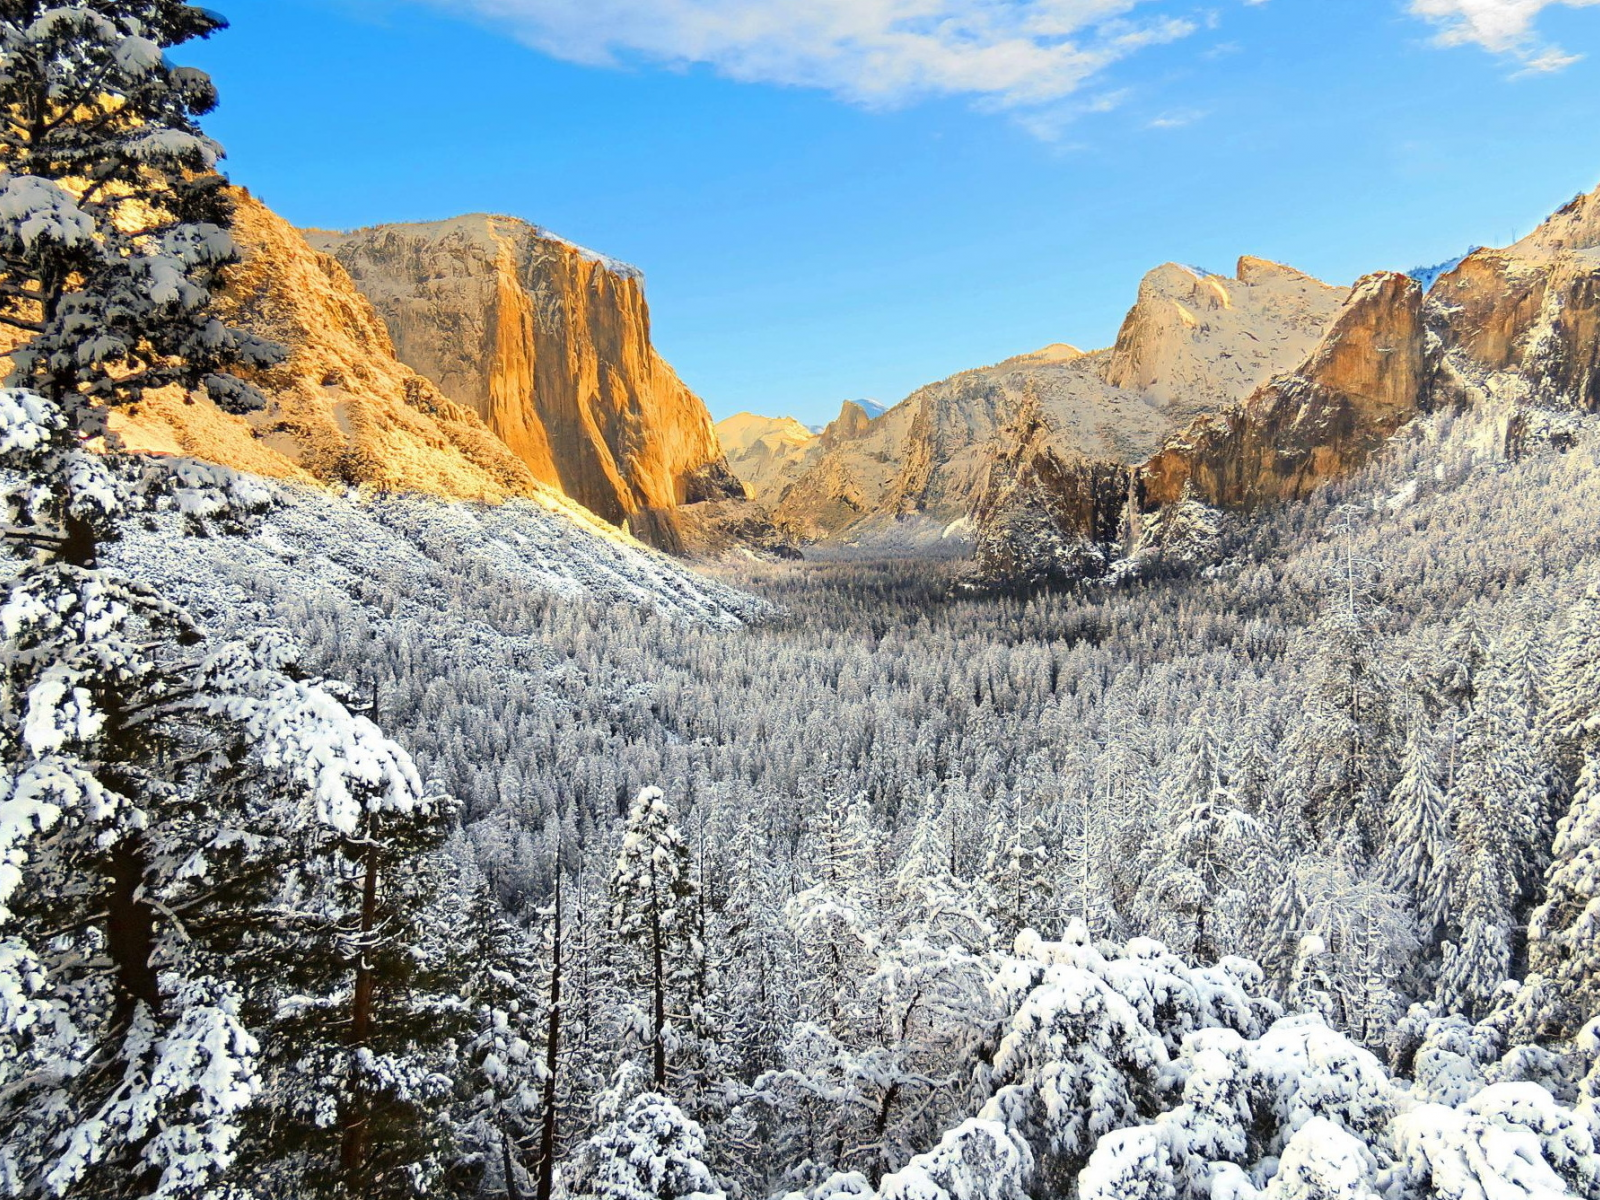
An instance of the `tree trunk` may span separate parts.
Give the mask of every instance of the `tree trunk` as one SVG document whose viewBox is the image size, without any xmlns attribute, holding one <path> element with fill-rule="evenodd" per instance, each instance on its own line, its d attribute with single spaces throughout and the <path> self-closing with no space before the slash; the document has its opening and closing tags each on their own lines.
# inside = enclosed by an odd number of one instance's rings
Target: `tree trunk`
<svg viewBox="0 0 1600 1200">
<path fill-rule="evenodd" d="M 352 1052 L 366 1044 L 371 1036 L 375 979 L 369 955 L 371 935 L 376 926 L 379 857 L 377 841 L 369 841 L 365 857 L 365 867 L 352 1006 L 352 1017 L 348 1040 Z M 370 1121 L 370 1116 L 362 1084 L 352 1076 L 352 1092 L 343 1122 L 341 1153 L 341 1164 L 348 1189 L 354 1194 L 361 1194 L 360 1173 L 366 1161 Z"/>
<path fill-rule="evenodd" d="M 553 935 L 546 1055 L 546 1079 L 544 1084 L 542 1123 L 539 1154 L 539 1172 L 537 1184 L 537 1200 L 551 1200 L 554 1176 L 557 1124 L 557 1078 L 561 1017 L 562 937 L 562 892 L 561 871 L 558 863 L 555 882 L 555 921 Z M 508 1172 L 508 1197 L 511 1197 Z"/>
<path fill-rule="evenodd" d="M 510 1147 L 510 1140 L 502 1128 L 502 1146 L 503 1168 L 505 1179 L 505 1189 L 507 1200 L 522 1200 L 522 1195 L 517 1185 L 516 1180 L 513 1158 Z M 543 1177 L 543 1170 L 541 1166 L 541 1181 Z"/>
<path fill-rule="evenodd" d="M 873 1125 L 874 1141 L 878 1148 L 878 1160 L 871 1169 L 872 1181 L 875 1187 L 881 1183 L 886 1171 L 888 1157 L 883 1142 L 892 1108 L 898 1096 L 900 1085 L 897 1081 L 887 1089 L 884 1095 Z"/>
<path fill-rule="evenodd" d="M 656 878 L 652 870 L 652 888 L 651 921 L 653 965 L 654 1034 L 653 1045 L 654 1082 L 657 1089 L 664 1092 L 666 1084 L 666 1067 L 664 1041 L 665 1007 L 664 967 L 659 898 L 656 893 Z"/>
<path fill-rule="evenodd" d="M 118 1025 L 125 1024 L 140 1003 L 146 1004 L 153 1012 L 159 1008 L 160 998 L 157 976 L 151 962 L 154 951 L 155 911 L 137 895 L 144 881 L 145 861 L 142 845 L 130 838 L 114 850 L 109 866 L 110 886 L 107 898 L 107 944 L 110 955 L 116 965 L 118 986 L 116 1013 Z"/>
</svg>

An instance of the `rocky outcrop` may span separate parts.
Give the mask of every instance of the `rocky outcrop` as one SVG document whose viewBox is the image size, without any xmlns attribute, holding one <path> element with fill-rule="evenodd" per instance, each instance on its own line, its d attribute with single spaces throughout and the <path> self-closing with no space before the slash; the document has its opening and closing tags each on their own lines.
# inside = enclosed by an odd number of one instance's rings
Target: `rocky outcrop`
<svg viewBox="0 0 1600 1200">
<path fill-rule="evenodd" d="M 1427 322 L 1445 353 L 1436 392 L 1439 401 L 1471 402 L 1491 398 L 1536 406 L 1592 412 L 1600 409 L 1600 192 L 1600 188 L 1563 208 L 1529 236 L 1509 247 L 1476 251 L 1439 279 L 1429 295 Z"/>
<path fill-rule="evenodd" d="M 1141 283 L 1138 300 L 1124 322 L 1102 373 L 1108 385 L 1145 396 L 1174 410 L 1180 419 L 1221 408 L 1247 395 L 1280 372 L 1301 361 L 1322 336 L 1348 291 L 1323 283 L 1292 268 L 1249 256 L 1240 259 L 1233 279 L 1169 264 L 1149 273 Z"/>
<path fill-rule="evenodd" d="M 1231 278 L 1168 263 L 1148 274 L 1112 348 L 1088 354 L 1063 343 L 950 378 L 922 389 L 874 421 L 852 421 L 841 444 L 824 446 L 804 473 L 772 503 L 776 523 L 801 538 L 863 537 L 886 525 L 920 519 L 938 528 L 980 513 L 991 515 L 1021 505 L 1033 512 L 1063 507 L 1046 489 L 1029 502 L 1027 492 L 1045 478 L 1064 481 L 1073 471 L 1048 465 L 1087 462 L 1137 464 L 1194 417 L 1239 401 L 1270 378 L 1300 362 L 1313 348 L 1349 293 L 1284 266 L 1246 257 Z M 1025 460 L 1039 469 L 1018 470 Z"/>
<path fill-rule="evenodd" d="M 1298 497 L 1362 464 L 1425 403 L 1431 370 L 1421 288 L 1407 276 L 1386 272 L 1360 280 L 1303 361 L 1238 401 L 1199 417 L 1140 464 L 1064 450 L 1042 413 L 1030 413 L 1010 431 L 1010 441 L 996 457 L 976 512 L 978 573 L 988 583 L 1023 586 L 1103 574 L 1119 554 L 1133 551 L 1149 515 L 1195 501 L 1215 509 L 1245 510 Z M 1147 374 L 1147 387 L 1161 385 Z"/>
<path fill-rule="evenodd" d="M 434 382 L 447 398 L 477 414 L 533 474 L 601 516 L 667 549 L 685 549 L 681 506 L 743 498 L 743 487 L 728 469 L 708 413 L 651 344 L 649 314 L 639 273 L 514 218 L 478 215 L 425 224 L 388 225 L 347 233 L 309 232 L 308 242 L 337 259 L 383 318 L 399 359 Z"/>
<path fill-rule="evenodd" d="M 1360 280 L 1339 316 L 1301 368 L 1269 383 L 1243 402 L 1196 421 L 1137 470 L 1137 502 L 1145 511 L 1177 502 L 1188 487 L 1202 502 L 1219 509 L 1245 509 L 1304 496 L 1319 484 L 1359 467 L 1424 404 L 1428 367 L 1420 285 L 1403 274 L 1382 273 Z"/>
<path fill-rule="evenodd" d="M 269 399 L 267 408 L 246 418 L 225 414 L 206 399 L 165 393 L 152 395 L 131 411 L 116 414 L 112 426 L 130 449 L 195 456 L 258 474 L 489 501 L 546 492 L 524 463 L 493 435 L 473 411 L 450 401 L 429 381 L 396 359 L 385 325 L 337 262 L 312 250 L 293 228 L 248 194 L 238 194 L 235 231 L 244 262 L 230 269 L 218 302 L 222 318 L 287 346 L 288 360 L 252 378 Z"/>
<path fill-rule="evenodd" d="M 1015 422 L 1004 431 L 991 458 L 973 515 L 975 563 L 979 577 L 990 582 L 1025 588 L 1103 574 L 1109 563 L 1107 548 L 1119 540 L 1134 469 L 1118 462 L 1089 457 L 1064 448 L 1037 404 L 1026 404 Z"/>
<path fill-rule="evenodd" d="M 822 448 L 831 449 L 864 436 L 868 431 L 874 417 L 883 415 L 881 410 L 876 413 L 869 413 L 863 405 L 856 401 L 845 401 L 838 416 L 822 430 L 819 441 Z"/>
</svg>

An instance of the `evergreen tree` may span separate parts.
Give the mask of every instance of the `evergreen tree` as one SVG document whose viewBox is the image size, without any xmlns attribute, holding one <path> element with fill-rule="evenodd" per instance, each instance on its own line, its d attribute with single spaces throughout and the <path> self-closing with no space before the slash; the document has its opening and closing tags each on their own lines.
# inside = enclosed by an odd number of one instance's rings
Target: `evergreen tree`
<svg viewBox="0 0 1600 1200">
<path fill-rule="evenodd" d="M 1481 1017 L 1487 1010 L 1500 985 L 1512 976 L 1517 965 L 1519 928 L 1544 861 L 1546 782 L 1530 754 L 1531 730 L 1520 708 L 1508 697 L 1499 676 L 1491 673 L 1480 688 L 1476 704 L 1463 722 L 1458 768 L 1449 799 L 1450 820 L 1456 832 L 1451 923 L 1454 935 L 1447 949 L 1437 997 L 1448 1011 Z"/>
<path fill-rule="evenodd" d="M 703 1130 L 664 1096 L 647 1092 L 633 1100 L 622 1117 L 596 1134 L 580 1151 L 569 1195 L 600 1200 L 723 1200 L 724 1194 L 705 1162 L 706 1150 Z"/>
<path fill-rule="evenodd" d="M 639 792 L 629 812 L 623 843 L 611 877 L 612 923 L 616 934 L 636 951 L 634 975 L 649 994 L 648 1041 L 651 1047 L 654 1086 L 659 1090 L 666 1087 L 669 997 L 691 972 L 700 950 L 694 935 L 694 882 L 691 876 L 689 851 L 675 823 L 675 816 L 661 789 L 647 787 Z"/>
<path fill-rule="evenodd" d="M 1053 861 L 1047 846 L 1049 832 L 1037 811 L 1024 818 L 1016 805 L 998 804 L 993 808 L 985 838 L 987 847 L 984 864 L 988 915 L 1004 944 L 1009 944 L 1023 928 L 1042 928 L 1048 923 L 1058 904 L 1052 874 Z"/>
<path fill-rule="evenodd" d="M 1572 1038 L 1592 1018 L 1600 1016 L 1600 931 L 1595 928 L 1600 911 L 1600 759 L 1592 755 L 1580 777 L 1571 808 L 1560 824 L 1554 845 L 1554 860 L 1548 872 L 1544 899 L 1529 921 L 1529 969 L 1542 978 L 1538 1011 L 1523 1016 L 1524 1033 L 1543 1038 Z"/>
<path fill-rule="evenodd" d="M 448 807 L 426 794 L 407 755 L 315 681 L 298 677 L 284 648 L 263 630 L 250 647 L 213 647 L 182 609 L 109 570 L 101 560 L 137 508 L 173 507 L 198 524 L 233 528 L 268 496 L 228 473 L 181 462 L 162 469 L 89 452 L 92 442 L 116 449 L 107 418 L 159 388 L 200 389 L 234 412 L 259 399 L 226 369 L 276 362 L 282 351 L 223 326 L 209 309 L 222 270 L 236 259 L 217 148 L 196 125 L 216 99 L 204 74 L 170 64 L 165 50 L 222 27 L 214 13 L 170 0 L 99 0 L 57 5 L 20 3 L 0 14 L 0 322 L 23 336 L 0 407 L 10 541 L 32 555 L 10 584 L 4 605 L 1 826 L 7 872 L 0 991 L 16 999 L 0 1020 L 13 1051 L 0 1061 L 3 1172 L 14 1195 L 187 1196 L 230 1183 L 311 1194 L 320 1181 L 378 1196 L 443 1168 L 443 1143 L 379 1099 L 423 1081 L 400 1107 L 412 1113 L 438 1076 L 410 1054 L 418 1035 L 379 1018 L 378 982 L 390 972 L 422 975 L 389 911 L 417 914 L 417 891 L 378 876 L 434 838 Z"/>
<path fill-rule="evenodd" d="M 1548 706 L 1541 718 L 1539 731 L 1567 780 L 1574 779 L 1583 765 L 1585 754 L 1600 744 L 1600 658 L 1600 639 L 1593 634 L 1600 625 L 1600 585 L 1592 585 L 1568 612 L 1566 626 L 1557 646 L 1548 681 Z"/>
<path fill-rule="evenodd" d="M 1390 847 L 1385 860 L 1385 879 L 1394 887 L 1412 898 L 1423 928 L 1436 938 L 1446 917 L 1452 886 L 1453 841 L 1446 798 L 1437 781 L 1437 764 L 1430 740 L 1420 727 L 1414 726 L 1409 733 L 1401 763 L 1401 777 L 1390 795 Z"/>
<path fill-rule="evenodd" d="M 879 838 L 871 826 L 869 809 L 863 797 L 850 800 L 836 793 L 826 794 L 802 848 L 805 887 L 788 899 L 783 912 L 803 963 L 798 990 L 808 1010 L 834 1034 L 842 1033 L 843 1008 L 853 987 L 859 983 L 879 942 L 877 926 L 880 914 L 874 911 L 872 878 Z"/>
<path fill-rule="evenodd" d="M 1377 638 L 1376 615 L 1362 561 L 1354 554 L 1354 526 L 1343 527 L 1347 546 L 1339 570 L 1331 580 L 1322 616 L 1315 627 L 1310 689 L 1301 718 L 1287 738 L 1288 784 L 1309 832 L 1324 845 L 1342 844 L 1348 853 L 1365 860 L 1379 852 L 1384 834 L 1383 817 L 1394 764 L 1393 679 Z"/>
</svg>

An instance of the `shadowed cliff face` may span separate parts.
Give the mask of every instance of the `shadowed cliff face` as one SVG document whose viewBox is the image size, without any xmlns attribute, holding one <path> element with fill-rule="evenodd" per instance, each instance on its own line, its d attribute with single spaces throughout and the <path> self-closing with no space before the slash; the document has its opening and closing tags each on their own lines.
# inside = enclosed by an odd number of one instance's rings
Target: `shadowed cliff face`
<svg viewBox="0 0 1600 1200">
<path fill-rule="evenodd" d="M 674 510 L 685 504 L 743 498 L 743 488 L 728 470 L 707 411 L 651 346 L 649 316 L 639 272 L 573 246 L 515 218 L 470 216 L 437 223 L 383 226 L 347 234 L 308 233 L 308 241 L 336 257 L 382 316 L 401 360 L 435 382 L 447 397 L 477 413 L 539 480 L 554 486 L 592 511 L 665 548 L 683 549 L 682 529 Z"/>
<path fill-rule="evenodd" d="M 982 579 L 1011 586 L 1026 587 L 1102 575 L 1110 562 L 1106 548 L 1119 540 L 1133 469 L 1119 462 L 1082 455 L 1064 446 L 1038 404 L 1027 404 L 999 438 L 973 513 L 976 565 Z"/>
</svg>

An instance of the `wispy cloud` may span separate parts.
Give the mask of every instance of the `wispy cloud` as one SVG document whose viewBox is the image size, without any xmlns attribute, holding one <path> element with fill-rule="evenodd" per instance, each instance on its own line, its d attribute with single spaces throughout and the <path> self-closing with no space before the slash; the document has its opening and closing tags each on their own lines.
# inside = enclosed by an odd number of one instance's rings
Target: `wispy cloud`
<svg viewBox="0 0 1600 1200">
<path fill-rule="evenodd" d="M 1576 61 L 1579 57 L 1543 40 L 1537 31 L 1537 21 L 1541 13 L 1560 4 L 1572 7 L 1586 7 L 1600 4 L 1600 0 L 1411 0 L 1412 12 L 1440 26 L 1439 40 L 1446 45 L 1475 44 L 1495 53 L 1505 55 L 1518 61 L 1525 71 L 1542 73 L 1560 70 Z"/>
<path fill-rule="evenodd" d="M 1152 46 L 1174 42 L 1195 33 L 1204 21 L 1160 11 L 1156 0 L 432 0 L 436 7 L 491 18 L 540 51 L 567 60 L 605 66 L 640 60 L 676 65 L 706 65 L 734 80 L 823 89 L 856 104 L 885 108 L 936 96 L 965 96 L 987 109 L 1024 112 L 1052 105 L 1075 93 L 1114 64 Z"/>
<path fill-rule="evenodd" d="M 1160 114 L 1147 122 L 1146 127 L 1153 130 L 1170 130 L 1183 128 L 1204 119 L 1208 114 L 1202 110 L 1192 109 L 1184 109 Z"/>
</svg>

